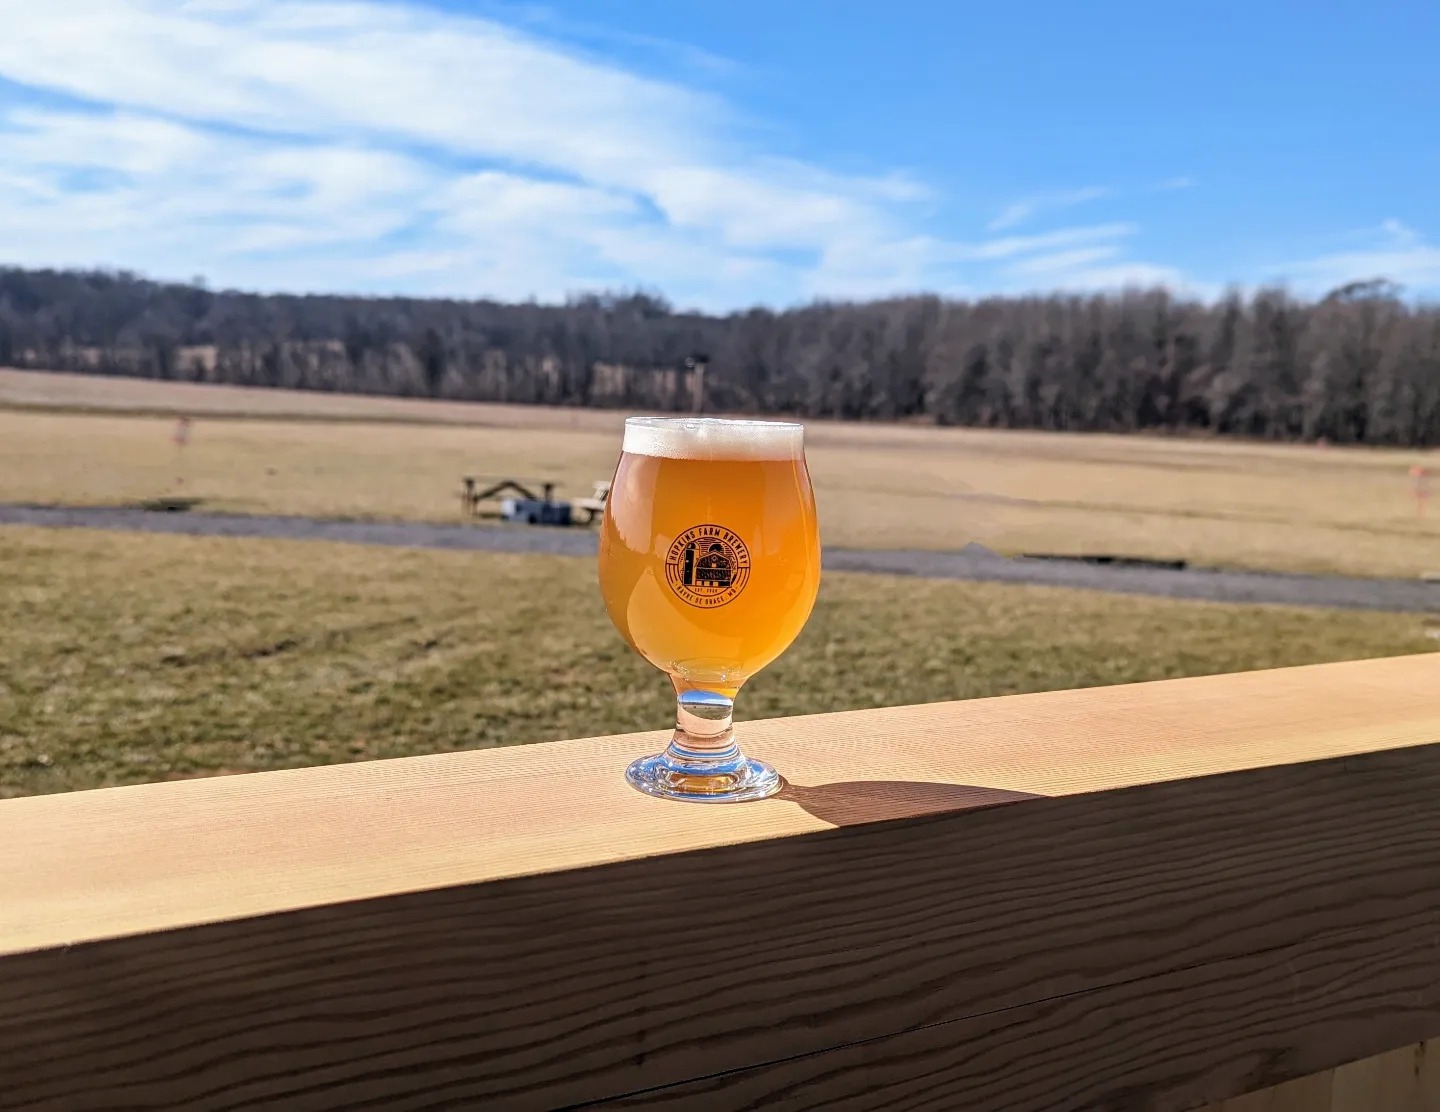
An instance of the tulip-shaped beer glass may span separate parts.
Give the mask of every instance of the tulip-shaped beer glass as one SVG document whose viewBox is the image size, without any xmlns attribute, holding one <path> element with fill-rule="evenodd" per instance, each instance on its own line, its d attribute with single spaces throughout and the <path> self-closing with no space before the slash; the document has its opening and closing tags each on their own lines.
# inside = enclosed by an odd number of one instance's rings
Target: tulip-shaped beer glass
<svg viewBox="0 0 1440 1112">
<path fill-rule="evenodd" d="M 677 727 L 664 752 L 635 762 L 626 772 L 630 784 L 651 795 L 692 801 L 729 802 L 764 798 L 779 789 L 781 779 L 771 766 L 742 754 L 732 730 L 733 700 L 744 682 L 780 655 L 797 636 L 811 612 L 819 584 L 821 562 L 815 505 L 804 455 L 802 425 L 788 422 L 639 417 L 627 419 L 621 457 L 608 495 L 599 550 L 599 582 L 609 616 L 630 647 L 670 676 L 677 696 Z"/>
</svg>

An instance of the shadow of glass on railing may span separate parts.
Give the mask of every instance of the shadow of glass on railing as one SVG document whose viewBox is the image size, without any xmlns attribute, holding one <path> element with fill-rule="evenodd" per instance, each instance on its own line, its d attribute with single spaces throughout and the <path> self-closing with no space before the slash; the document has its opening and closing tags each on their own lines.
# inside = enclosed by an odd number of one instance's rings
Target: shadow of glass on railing
<svg viewBox="0 0 1440 1112">
<path fill-rule="evenodd" d="M 794 803 L 816 818 L 837 826 L 842 826 L 956 811 L 986 808 L 1031 799 L 1044 798 L 1038 794 L 984 786 L 914 781 L 853 781 L 807 786 L 795 784 L 787 780 L 774 798 Z"/>
</svg>

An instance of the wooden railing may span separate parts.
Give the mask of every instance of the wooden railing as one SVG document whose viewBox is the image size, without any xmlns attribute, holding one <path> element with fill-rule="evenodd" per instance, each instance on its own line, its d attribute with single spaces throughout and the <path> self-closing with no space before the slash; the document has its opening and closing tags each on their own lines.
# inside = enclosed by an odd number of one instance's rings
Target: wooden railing
<svg viewBox="0 0 1440 1112">
<path fill-rule="evenodd" d="M 1421 1043 L 1440 1034 L 1440 654 L 744 724 L 746 747 L 775 761 L 790 782 L 779 800 L 717 808 L 651 801 L 622 783 L 624 763 L 657 743 L 651 734 L 0 801 L 0 1108 L 376 1109 L 613 1107 L 1016 1110 L 1250 1108 L 1343 1112 L 1334 1094 L 1364 1089 L 1355 1109 L 1439 1108 L 1435 1059 Z M 1281 1084 L 1258 1105 L 1230 1099 Z"/>
</svg>

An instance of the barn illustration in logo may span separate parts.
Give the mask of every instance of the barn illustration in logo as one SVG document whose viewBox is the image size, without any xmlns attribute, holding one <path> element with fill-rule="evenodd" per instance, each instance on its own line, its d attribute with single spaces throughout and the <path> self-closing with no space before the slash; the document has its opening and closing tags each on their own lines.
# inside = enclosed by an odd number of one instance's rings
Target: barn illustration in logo
<svg viewBox="0 0 1440 1112">
<path fill-rule="evenodd" d="M 722 526 L 707 524 L 688 529 L 675 539 L 666 555 L 666 582 L 682 600 L 693 606 L 710 608 L 728 603 L 742 591 L 750 575 L 750 555 L 744 543 L 736 534 Z"/>
</svg>

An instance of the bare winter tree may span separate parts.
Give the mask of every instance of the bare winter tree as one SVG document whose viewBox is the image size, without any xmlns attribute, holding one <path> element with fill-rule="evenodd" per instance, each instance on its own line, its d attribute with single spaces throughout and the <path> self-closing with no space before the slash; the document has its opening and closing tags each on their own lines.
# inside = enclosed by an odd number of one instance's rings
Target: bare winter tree
<svg viewBox="0 0 1440 1112">
<path fill-rule="evenodd" d="M 1251 437 L 1397 445 L 1440 445 L 1440 308 L 1410 304 L 1385 280 L 1352 283 L 1311 304 L 1274 288 L 1203 305 L 1156 290 L 1113 296 L 992 299 L 970 302 L 921 297 L 862 303 L 819 303 L 784 312 L 756 309 L 720 317 L 680 311 L 649 293 L 594 294 L 551 306 L 474 301 L 266 296 L 147 281 L 128 273 L 0 270 L 0 365 L 319 390 L 684 411 L 695 405 L 702 365 L 706 410 L 1069 430 L 1190 430 Z"/>
</svg>

